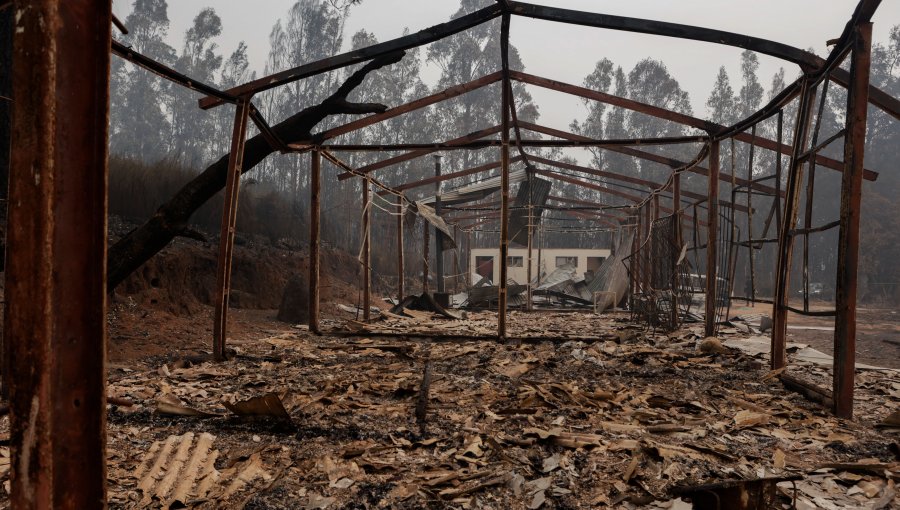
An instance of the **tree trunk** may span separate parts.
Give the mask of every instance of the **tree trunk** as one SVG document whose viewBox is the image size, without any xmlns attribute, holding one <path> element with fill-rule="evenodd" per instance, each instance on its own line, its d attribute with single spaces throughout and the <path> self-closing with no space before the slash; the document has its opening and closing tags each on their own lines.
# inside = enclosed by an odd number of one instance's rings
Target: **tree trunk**
<svg viewBox="0 0 900 510">
<path fill-rule="evenodd" d="M 142 225 L 110 247 L 108 257 L 108 290 L 111 291 L 133 272 L 168 244 L 172 239 L 186 228 L 192 214 L 224 187 L 230 154 L 226 154 L 187 184 Z M 350 92 L 362 83 L 368 73 L 400 61 L 405 52 L 397 52 L 373 60 L 357 71 L 331 96 L 318 105 L 307 108 L 285 120 L 272 128 L 281 140 L 287 141 L 310 139 L 313 128 L 328 116 L 342 114 L 380 113 L 388 109 L 384 105 L 373 103 L 350 103 L 346 99 Z M 251 170 L 274 151 L 262 135 L 258 134 L 245 143 L 242 173 Z"/>
</svg>

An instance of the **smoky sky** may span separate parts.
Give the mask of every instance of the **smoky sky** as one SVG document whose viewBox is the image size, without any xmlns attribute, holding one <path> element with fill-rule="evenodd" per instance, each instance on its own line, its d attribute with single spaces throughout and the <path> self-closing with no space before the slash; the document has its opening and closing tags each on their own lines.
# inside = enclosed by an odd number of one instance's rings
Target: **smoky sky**
<svg viewBox="0 0 900 510">
<path fill-rule="evenodd" d="M 518 48 L 528 72 L 579 85 L 599 59 L 608 58 L 628 72 L 635 63 L 648 57 L 663 61 L 671 73 L 690 95 L 694 116 L 707 117 L 705 104 L 720 66 L 725 65 L 736 91 L 740 86 L 739 62 L 741 49 L 713 44 L 575 26 L 513 17 L 510 42 Z M 856 0 L 628 0 L 536 0 L 532 3 L 573 9 L 658 20 L 726 30 L 764 38 L 811 50 L 822 56 L 827 55 L 826 41 L 840 35 L 856 4 Z M 268 35 L 274 23 L 286 13 L 295 0 L 169 0 L 169 44 L 180 50 L 184 33 L 197 13 L 204 7 L 213 7 L 222 18 L 223 34 L 218 40 L 222 53 L 229 54 L 241 40 L 248 44 L 252 68 L 261 74 L 268 51 Z M 364 28 L 382 41 L 402 35 L 405 28 L 414 31 L 448 20 L 458 8 L 459 0 L 363 0 L 362 4 L 351 8 L 345 34 L 345 50 L 353 33 Z M 532 87 L 530 91 L 540 108 L 541 123 L 564 130 L 572 119 L 582 119 L 587 111 L 580 100 L 551 91 Z M 887 42 L 890 26 L 900 24 L 900 1 L 882 2 L 874 20 L 873 42 Z M 788 82 L 798 75 L 796 65 L 760 54 L 759 79 L 768 94 L 772 76 L 780 67 L 785 67 Z M 131 10 L 131 0 L 114 0 L 114 12 L 124 19 Z M 432 86 L 439 75 L 434 66 L 424 66 L 423 79 Z"/>
</svg>

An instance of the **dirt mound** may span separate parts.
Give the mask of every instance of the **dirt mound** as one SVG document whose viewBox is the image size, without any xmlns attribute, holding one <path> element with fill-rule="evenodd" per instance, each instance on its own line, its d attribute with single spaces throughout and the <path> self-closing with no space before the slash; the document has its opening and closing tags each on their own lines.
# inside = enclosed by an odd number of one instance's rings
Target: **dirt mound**
<svg viewBox="0 0 900 510">
<path fill-rule="evenodd" d="M 200 313 L 214 304 L 218 247 L 216 242 L 203 242 L 186 239 L 178 239 L 152 258 L 120 285 L 114 292 L 113 303 L 128 298 L 140 307 L 181 315 L 191 316 Z M 308 272 L 308 250 L 290 250 L 245 241 L 235 247 L 232 271 L 231 308 L 246 309 L 278 309 L 286 286 L 291 276 L 300 275 L 305 283 Z M 351 302 L 356 299 L 360 268 L 356 259 L 346 253 L 331 249 L 324 249 L 322 256 L 322 284 L 321 297 L 323 301 Z"/>
</svg>

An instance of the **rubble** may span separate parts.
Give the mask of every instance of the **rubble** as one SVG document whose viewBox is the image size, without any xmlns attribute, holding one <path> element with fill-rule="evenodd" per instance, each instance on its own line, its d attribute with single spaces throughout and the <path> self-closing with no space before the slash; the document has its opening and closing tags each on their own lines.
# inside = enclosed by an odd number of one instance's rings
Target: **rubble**
<svg viewBox="0 0 900 510">
<path fill-rule="evenodd" d="M 279 330 L 262 339 L 233 341 L 237 356 L 225 363 L 168 364 L 165 370 L 153 359 L 111 371 L 109 393 L 134 405 L 109 407 L 108 458 L 111 508 L 335 508 L 416 508 L 439 506 L 466 508 L 689 508 L 688 488 L 714 484 L 730 486 L 761 479 L 800 478 L 777 484 L 777 508 L 788 508 L 795 497 L 797 508 L 887 508 L 898 503 L 896 485 L 900 475 L 897 429 L 888 427 L 900 401 L 897 370 L 865 370 L 859 375 L 857 421 L 840 420 L 785 387 L 766 369 L 765 354 L 748 354 L 735 347 L 719 352 L 701 352 L 699 329 L 666 334 L 635 330 L 623 312 L 605 313 L 511 313 L 510 333 L 559 336 L 555 341 L 536 339 L 517 348 L 494 340 L 381 340 L 351 335 L 345 338 L 316 337 L 301 329 Z M 409 331 L 453 325 L 444 332 L 495 332 L 491 312 L 472 312 L 469 320 L 453 320 L 429 313 L 426 318 L 390 318 L 369 327 L 401 320 Z M 792 359 L 791 370 L 812 379 L 827 366 Z M 725 331 L 722 344 L 732 346 L 751 336 Z M 159 402 L 195 409 L 197 413 L 169 413 Z M 0 474 L 8 478 L 8 451 L 0 449 Z M 327 323 L 338 330 L 343 320 Z"/>
</svg>

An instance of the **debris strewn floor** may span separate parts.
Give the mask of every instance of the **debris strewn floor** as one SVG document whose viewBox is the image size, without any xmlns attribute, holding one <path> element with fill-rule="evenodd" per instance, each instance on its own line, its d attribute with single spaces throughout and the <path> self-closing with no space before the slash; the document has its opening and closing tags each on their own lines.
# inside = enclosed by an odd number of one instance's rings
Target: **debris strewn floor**
<svg viewBox="0 0 900 510">
<path fill-rule="evenodd" d="M 799 395 L 786 391 L 762 359 L 728 347 L 743 333 L 729 334 L 723 348 L 699 350 L 702 339 L 690 330 L 658 335 L 629 325 L 626 314 L 517 314 L 510 325 L 525 337 L 531 327 L 559 328 L 558 340 L 527 342 L 519 347 L 489 341 L 405 341 L 401 339 L 314 336 L 301 329 L 273 330 L 267 338 L 233 344 L 238 356 L 227 362 L 144 362 L 111 370 L 109 391 L 119 404 L 109 406 L 109 457 L 110 504 L 114 508 L 413 508 L 691 508 L 675 494 L 683 488 L 729 480 L 800 476 L 800 481 L 778 484 L 779 508 L 787 508 L 795 497 L 797 508 L 889 508 L 900 503 L 895 485 L 900 478 L 897 411 L 900 400 L 900 378 L 896 371 L 860 371 L 856 421 L 840 421 Z M 469 328 L 491 318 L 489 313 L 459 322 L 420 315 L 414 322 Z M 0 474 L 8 471 L 8 451 L 0 451 Z M 596 337 L 596 341 L 565 340 L 565 334 Z"/>
</svg>

